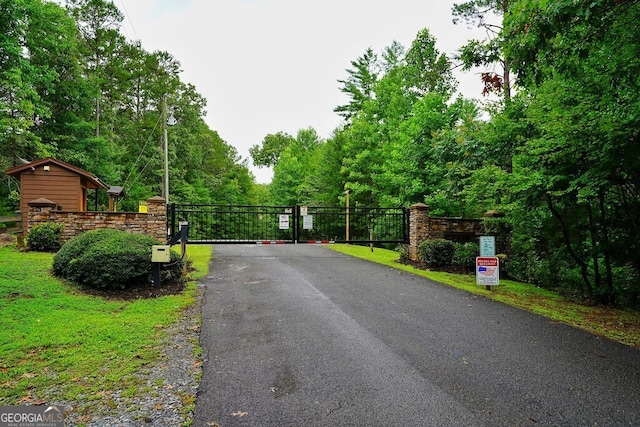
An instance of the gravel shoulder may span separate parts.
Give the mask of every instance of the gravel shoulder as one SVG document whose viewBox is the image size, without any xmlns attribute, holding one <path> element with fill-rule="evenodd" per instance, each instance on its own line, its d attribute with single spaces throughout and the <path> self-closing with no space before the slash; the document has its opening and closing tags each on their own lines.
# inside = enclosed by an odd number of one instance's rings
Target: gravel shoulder
<svg viewBox="0 0 640 427">
<path fill-rule="evenodd" d="M 135 396 L 123 396 L 123 390 L 115 390 L 93 397 L 85 402 L 51 402 L 65 407 L 65 425 L 70 426 L 105 427 L 138 427 L 143 426 L 164 427 L 191 426 L 197 391 L 202 373 L 202 362 L 196 351 L 199 347 L 201 302 L 204 290 L 199 285 L 196 303 L 187 308 L 179 321 L 167 328 L 162 357 L 155 365 L 146 367 L 137 373 L 143 392 Z"/>
</svg>

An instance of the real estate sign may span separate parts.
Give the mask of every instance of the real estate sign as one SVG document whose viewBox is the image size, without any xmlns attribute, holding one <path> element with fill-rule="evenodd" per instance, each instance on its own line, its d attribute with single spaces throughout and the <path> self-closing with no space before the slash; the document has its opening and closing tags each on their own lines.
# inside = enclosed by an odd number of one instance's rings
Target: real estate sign
<svg viewBox="0 0 640 427">
<path fill-rule="evenodd" d="M 482 257 L 476 257 L 476 284 L 481 285 L 492 286 L 499 285 L 499 259 L 496 257 Z"/>
</svg>

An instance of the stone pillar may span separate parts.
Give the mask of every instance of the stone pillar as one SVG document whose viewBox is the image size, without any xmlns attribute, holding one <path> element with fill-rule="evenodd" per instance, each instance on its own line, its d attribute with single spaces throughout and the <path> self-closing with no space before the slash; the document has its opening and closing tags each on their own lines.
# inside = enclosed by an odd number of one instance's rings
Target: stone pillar
<svg viewBox="0 0 640 427">
<path fill-rule="evenodd" d="M 147 204 L 147 213 L 162 216 L 166 218 L 167 212 L 167 208 L 165 199 L 159 196 L 155 196 L 146 200 Z"/>
<path fill-rule="evenodd" d="M 409 259 L 415 262 L 419 260 L 418 251 L 418 247 L 421 242 L 427 239 L 430 233 L 430 222 L 429 211 L 430 209 L 428 205 L 421 203 L 410 206 L 409 211 Z"/>
<path fill-rule="evenodd" d="M 33 227 L 38 224 L 49 222 L 52 212 L 57 208 L 57 204 L 45 198 L 41 198 L 28 202 L 29 210 L 27 217 L 27 224 L 23 224 L 23 229 L 26 236 Z"/>
<path fill-rule="evenodd" d="M 166 200 L 158 195 L 146 200 L 147 204 L 147 215 L 153 218 L 152 223 L 148 223 L 147 233 L 163 244 L 168 238 L 168 221 Z"/>
</svg>

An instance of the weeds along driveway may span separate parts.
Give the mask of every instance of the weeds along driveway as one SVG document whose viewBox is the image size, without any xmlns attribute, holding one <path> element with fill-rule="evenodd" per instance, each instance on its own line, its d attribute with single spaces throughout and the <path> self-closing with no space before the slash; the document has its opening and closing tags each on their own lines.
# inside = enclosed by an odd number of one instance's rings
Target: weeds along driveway
<svg viewBox="0 0 640 427">
<path fill-rule="evenodd" d="M 357 259 L 315 245 L 217 245 L 205 287 L 201 339 L 205 366 L 197 400 L 194 425 L 318 426 L 333 425 L 517 426 L 522 425 L 640 425 L 640 351 L 604 340 L 562 324 L 384 266 Z"/>
</svg>

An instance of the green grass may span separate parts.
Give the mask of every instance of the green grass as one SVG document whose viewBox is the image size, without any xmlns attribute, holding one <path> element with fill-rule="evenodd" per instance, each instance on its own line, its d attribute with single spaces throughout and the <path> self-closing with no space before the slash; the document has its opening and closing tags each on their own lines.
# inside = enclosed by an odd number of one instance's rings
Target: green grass
<svg viewBox="0 0 640 427">
<path fill-rule="evenodd" d="M 133 395 L 143 386 L 135 374 L 146 366 L 154 363 L 160 358 L 167 327 L 178 320 L 182 311 L 196 300 L 196 283 L 192 280 L 205 276 L 211 253 L 211 246 L 189 246 L 187 257 L 196 269 L 190 276 L 191 280 L 181 294 L 148 299 L 128 300 L 109 300 L 81 293 L 76 287 L 61 281 L 51 275 L 52 254 L 16 251 L 11 247 L 0 248 L 0 405 L 31 404 L 40 402 L 89 400 L 98 399 L 116 388 Z"/>
<path fill-rule="evenodd" d="M 531 285 L 508 280 L 500 280 L 500 285 L 487 290 L 482 286 L 475 285 L 475 275 L 469 275 L 423 270 L 399 263 L 399 252 L 376 248 L 371 252 L 370 247 L 340 244 L 328 246 L 334 250 L 352 256 L 364 259 L 424 277 L 475 294 L 544 316 L 555 322 L 561 322 L 630 346 L 640 349 L 640 313 L 606 307 L 584 305 L 563 297 L 558 293 Z"/>
</svg>

